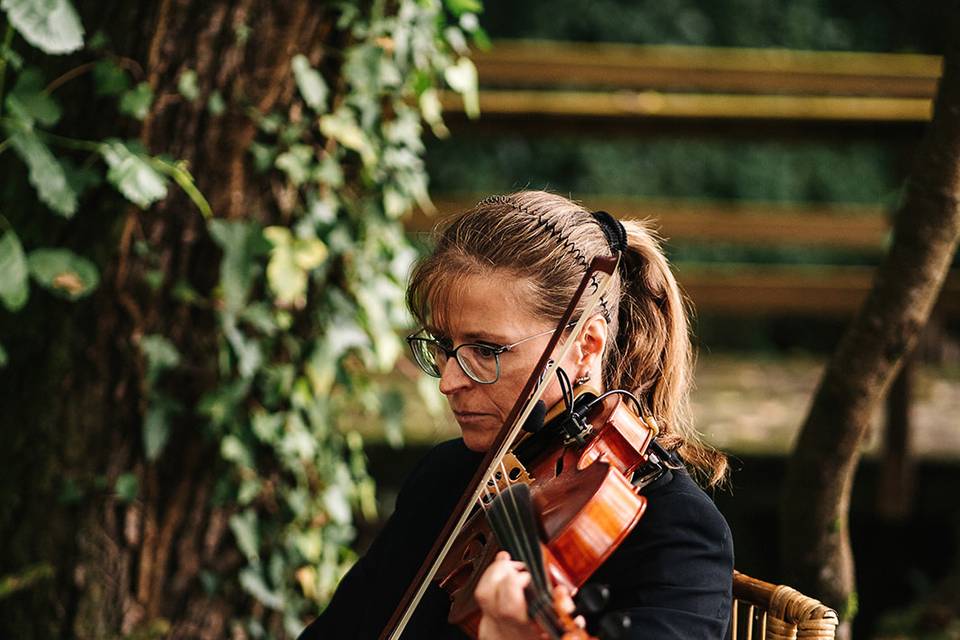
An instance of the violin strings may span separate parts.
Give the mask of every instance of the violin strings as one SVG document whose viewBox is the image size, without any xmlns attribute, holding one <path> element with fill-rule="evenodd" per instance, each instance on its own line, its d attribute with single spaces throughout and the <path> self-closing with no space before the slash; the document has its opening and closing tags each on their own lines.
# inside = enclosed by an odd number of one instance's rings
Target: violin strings
<svg viewBox="0 0 960 640">
<path fill-rule="evenodd" d="M 524 563 L 531 575 L 532 580 L 525 591 L 528 601 L 528 612 L 552 638 L 562 638 L 563 626 L 554 610 L 533 514 L 533 509 L 528 485 L 518 483 L 507 487 L 504 491 L 500 491 L 499 485 L 493 484 L 497 494 L 490 506 L 485 508 L 492 527 L 500 542 L 518 560 Z M 501 467 L 501 475 L 508 478 L 505 467 Z M 494 495 L 487 487 L 487 495 Z"/>
</svg>

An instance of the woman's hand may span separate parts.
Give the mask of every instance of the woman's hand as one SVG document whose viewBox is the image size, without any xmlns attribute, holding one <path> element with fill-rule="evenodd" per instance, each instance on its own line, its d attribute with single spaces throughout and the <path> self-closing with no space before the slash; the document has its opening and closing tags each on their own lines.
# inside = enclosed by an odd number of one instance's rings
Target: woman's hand
<svg viewBox="0 0 960 640">
<path fill-rule="evenodd" d="M 475 598 L 482 612 L 478 635 L 479 640 L 522 640 L 526 639 L 539 640 L 546 637 L 542 630 L 529 618 L 524 590 L 531 580 L 531 576 L 522 562 L 511 561 L 510 554 L 502 550 L 480 578 L 475 591 Z M 556 587 L 562 594 L 563 606 L 567 612 L 573 612 L 574 605 L 569 593 L 562 587 Z M 582 627 L 583 619 L 578 617 L 577 621 Z"/>
</svg>

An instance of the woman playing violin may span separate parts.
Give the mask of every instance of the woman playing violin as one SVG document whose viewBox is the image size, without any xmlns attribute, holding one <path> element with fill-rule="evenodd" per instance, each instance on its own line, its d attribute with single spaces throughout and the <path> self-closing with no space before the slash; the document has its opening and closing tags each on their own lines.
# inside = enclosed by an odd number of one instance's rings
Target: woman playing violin
<svg viewBox="0 0 960 640">
<path fill-rule="evenodd" d="M 408 290 L 408 305 L 422 328 L 408 339 L 417 363 L 438 380 L 462 433 L 462 438 L 436 446 L 419 464 L 401 490 L 393 514 L 368 551 L 344 577 L 327 609 L 303 633 L 300 639 L 378 638 L 486 451 L 490 448 L 594 256 L 621 255 L 610 286 L 577 335 L 573 347 L 557 365 L 576 386 L 630 390 L 659 425 L 658 444 L 675 455 L 676 464 L 642 490 L 649 502 L 644 516 L 588 581 L 608 585 L 610 597 L 600 610 L 578 620 L 592 630 L 602 617 L 615 614 L 626 620 L 618 638 L 723 638 L 728 626 L 733 562 L 732 538 L 724 518 L 692 478 L 711 488 L 726 475 L 725 457 L 701 442 L 689 419 L 688 395 L 692 372 L 692 354 L 683 298 L 655 236 L 641 222 L 620 222 L 603 212 L 592 213 L 566 198 L 543 192 L 527 191 L 487 198 L 443 229 L 432 253 L 415 266 Z M 484 640 L 546 637 L 529 615 L 524 593 L 531 578 L 525 566 L 501 551 L 479 579 L 474 596 L 482 614 L 478 636 Z M 405 629 L 403 638 L 465 638 L 460 629 L 448 623 L 449 598 L 437 585 L 430 586 Z M 548 408 L 562 400 L 561 385 L 552 380 L 542 398 Z M 558 591 L 564 608 L 574 608 L 562 586 Z"/>
</svg>

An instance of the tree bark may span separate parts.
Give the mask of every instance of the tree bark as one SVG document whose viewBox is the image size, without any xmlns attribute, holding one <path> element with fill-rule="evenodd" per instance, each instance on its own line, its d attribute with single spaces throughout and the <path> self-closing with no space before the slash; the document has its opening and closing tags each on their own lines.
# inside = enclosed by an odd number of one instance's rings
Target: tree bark
<svg viewBox="0 0 960 640">
<path fill-rule="evenodd" d="M 171 185 L 169 197 L 148 211 L 120 206 L 117 194 L 106 188 L 84 199 L 84 209 L 63 230 L 86 255 L 95 252 L 102 267 L 100 288 L 90 300 L 64 314 L 62 304 L 37 294 L 3 338 L 13 354 L 19 344 L 40 345 L 29 372 L 0 371 L 0 385 L 22 401 L 0 407 L 0 418 L 13 436 L 0 460 L 15 463 L 11 476 L 33 492 L 0 510 L 0 535 L 6 544 L 0 575 L 39 562 L 51 565 L 55 574 L 46 586 L 0 602 L 0 635 L 22 638 L 184 637 L 219 638 L 235 635 L 230 622 L 250 613 L 249 597 L 201 585 L 201 574 L 229 575 L 243 560 L 229 538 L 228 512 L 211 500 L 216 476 L 223 472 L 216 443 L 187 415 L 175 421 L 164 454 L 156 461 L 145 460 L 141 438 L 146 396 L 139 337 L 156 333 L 170 338 L 188 361 L 177 383 L 177 397 L 188 407 L 217 381 L 197 378 L 192 371 L 215 372 L 216 366 L 190 366 L 190 362 L 216 359 L 218 328 L 212 315 L 175 300 L 169 293 L 181 281 L 206 295 L 218 280 L 218 251 L 206 234 L 202 217 L 187 197 Z M 165 0 L 157 3 L 76 3 L 88 34 L 103 29 L 117 53 L 142 71 L 133 82 L 148 81 L 156 97 L 140 130 L 131 132 L 151 151 L 185 160 L 217 217 L 275 220 L 284 214 L 274 191 L 263 188 L 265 177 L 254 178 L 249 149 L 258 129 L 250 110 L 263 114 L 280 109 L 288 119 L 295 90 L 290 59 L 303 53 L 315 67 L 337 69 L 326 53 L 340 47 L 332 8 L 307 1 L 271 2 L 264 0 Z M 66 134 L 87 139 L 118 135 L 117 122 L 89 112 L 66 124 Z M 112 490 L 119 475 L 133 470 L 139 482 L 139 497 L 129 505 L 118 500 Z M 195 71 L 199 96 L 191 101 L 177 90 L 182 72 Z M 66 505 L 61 499 L 65 478 L 82 488 L 84 498 Z M 223 97 L 227 109 L 217 115 L 207 107 L 214 90 Z M 262 616 L 264 627 L 282 636 L 279 616 Z M 163 273 L 157 290 L 144 285 L 147 271 Z M 0 482 L 0 498 L 15 497 L 17 487 Z"/>
<path fill-rule="evenodd" d="M 930 314 L 955 252 L 960 234 L 960 21 L 957 3 L 953 1 L 950 45 L 935 100 L 933 119 L 918 150 L 902 205 L 896 215 L 891 248 L 877 271 L 873 289 L 840 342 L 821 379 L 789 463 L 781 510 L 782 556 L 786 581 L 837 609 L 845 623 L 841 633 L 847 633 L 856 608 L 853 559 L 849 542 L 848 515 L 851 489 L 859 457 L 860 446 L 868 432 L 871 417 Z"/>
</svg>

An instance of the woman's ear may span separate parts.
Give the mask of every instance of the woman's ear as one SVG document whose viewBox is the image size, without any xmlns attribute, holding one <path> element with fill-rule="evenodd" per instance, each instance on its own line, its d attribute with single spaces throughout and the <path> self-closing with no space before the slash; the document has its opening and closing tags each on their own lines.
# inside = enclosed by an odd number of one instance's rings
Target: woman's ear
<svg viewBox="0 0 960 640">
<path fill-rule="evenodd" d="M 578 371 L 600 371 L 607 335 L 607 322 L 601 315 L 596 315 L 587 322 L 582 330 L 579 342 L 579 356 L 577 364 Z"/>
</svg>

